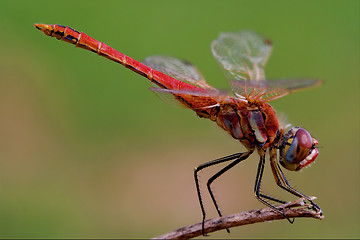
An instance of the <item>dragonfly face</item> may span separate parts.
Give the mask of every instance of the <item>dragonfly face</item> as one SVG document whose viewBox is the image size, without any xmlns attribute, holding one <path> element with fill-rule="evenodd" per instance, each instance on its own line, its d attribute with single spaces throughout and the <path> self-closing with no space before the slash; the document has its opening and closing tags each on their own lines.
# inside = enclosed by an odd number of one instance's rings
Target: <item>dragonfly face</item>
<svg viewBox="0 0 360 240">
<path fill-rule="evenodd" d="M 291 129 L 282 137 L 279 150 L 280 150 L 279 159 L 281 165 L 285 168 L 292 171 L 298 171 L 305 167 L 309 166 L 314 161 L 318 154 L 318 150 L 314 147 L 319 143 L 316 139 L 312 138 L 311 136 L 304 128 L 295 127 Z"/>
</svg>

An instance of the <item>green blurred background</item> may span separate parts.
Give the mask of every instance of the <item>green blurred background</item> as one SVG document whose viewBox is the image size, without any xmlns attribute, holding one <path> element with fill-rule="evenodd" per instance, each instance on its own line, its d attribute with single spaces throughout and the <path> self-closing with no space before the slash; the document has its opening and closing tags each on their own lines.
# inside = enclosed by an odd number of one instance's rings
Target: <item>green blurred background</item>
<svg viewBox="0 0 360 240">
<path fill-rule="evenodd" d="M 140 61 L 149 55 L 162 54 L 189 60 L 197 65 L 209 83 L 219 88 L 230 89 L 210 50 L 210 44 L 221 32 L 252 29 L 269 37 L 274 42 L 274 50 L 266 69 L 268 78 L 321 78 L 326 81 L 323 86 L 287 96 L 271 103 L 279 114 L 284 113 L 291 124 L 305 127 L 319 142 L 320 154 L 315 164 L 299 173 L 287 173 L 292 185 L 306 194 L 315 196 L 326 217 L 321 221 L 312 219 L 297 219 L 293 225 L 284 220 L 245 226 L 231 229 L 231 235 L 221 230 L 208 238 L 360 238 L 359 179 L 359 84 L 360 76 L 359 23 L 360 1 L 152 1 L 0 1 L 1 52 L 0 57 L 0 238 L 150 238 L 202 220 L 193 179 L 193 168 L 201 163 L 246 149 L 209 120 L 199 119 L 193 112 L 166 104 L 148 90 L 149 84 L 146 79 L 108 60 L 46 36 L 34 28 L 33 23 L 63 24 L 82 31 Z M 258 159 L 255 155 L 230 171 L 214 183 L 215 194 L 225 215 L 265 207 L 254 198 L 253 189 Z M 296 199 L 275 186 L 268 165 L 264 178 L 263 192 L 289 200 Z M 204 190 L 208 217 L 216 217 L 216 213 Z M 202 184 L 206 182 L 207 177 L 219 168 L 215 167 L 201 174 Z"/>
</svg>

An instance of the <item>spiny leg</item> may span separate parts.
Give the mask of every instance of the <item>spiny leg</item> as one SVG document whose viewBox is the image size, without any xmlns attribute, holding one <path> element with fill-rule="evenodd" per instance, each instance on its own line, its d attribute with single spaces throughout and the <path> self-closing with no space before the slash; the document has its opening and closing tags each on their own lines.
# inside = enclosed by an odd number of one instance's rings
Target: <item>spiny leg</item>
<svg viewBox="0 0 360 240">
<path fill-rule="evenodd" d="M 283 204 L 287 203 L 287 202 L 273 197 L 260 193 L 260 197 L 262 197 L 270 200 L 273 201 Z"/>
<path fill-rule="evenodd" d="M 269 207 L 283 215 L 291 224 L 292 222 L 293 224 L 294 220 L 290 220 L 284 212 L 278 209 L 274 206 L 263 199 L 264 198 L 268 199 L 273 200 L 274 198 L 269 197 L 260 193 L 261 182 L 264 169 L 265 161 L 265 152 L 260 153 L 259 151 L 260 157 L 260 159 L 257 172 L 254 190 L 255 192 L 255 194 L 258 200 Z M 280 201 L 282 200 L 278 200 L 278 202 Z"/>
<path fill-rule="evenodd" d="M 322 214 L 322 211 L 320 207 L 313 201 L 307 196 L 293 188 L 291 186 L 287 180 L 285 176 L 277 162 L 273 161 L 271 161 L 271 165 L 274 170 L 275 170 L 276 174 L 276 176 L 274 173 L 274 177 L 276 182 L 278 186 L 290 193 L 298 197 L 302 197 L 306 199 L 312 204 L 313 208 L 313 210 L 318 211 L 319 211 L 320 214 Z"/>
<path fill-rule="evenodd" d="M 222 216 L 221 212 L 217 203 L 214 195 L 211 189 L 211 185 L 215 179 L 216 179 L 224 173 L 240 162 L 248 158 L 251 153 L 252 152 L 247 152 L 245 153 L 244 153 L 231 163 L 225 167 L 215 174 L 210 178 L 209 179 L 207 183 L 207 187 L 214 205 L 220 217 L 222 217 Z M 230 233 L 229 229 L 226 229 L 228 233 L 229 231 Z"/>
<path fill-rule="evenodd" d="M 242 153 L 238 153 L 234 154 L 221 158 L 217 159 L 204 163 L 200 165 L 196 168 L 194 170 L 194 175 L 196 187 L 197 192 L 200 205 L 203 217 L 202 220 L 202 235 L 205 236 L 204 228 L 204 224 L 206 216 L 206 214 L 201 195 L 199 182 L 198 177 L 198 172 L 203 169 L 218 164 L 235 159 L 240 158 L 242 155 L 247 154 L 248 157 L 253 151 L 254 150 L 250 150 L 249 152 Z"/>
<path fill-rule="evenodd" d="M 262 194 L 259 190 L 259 196 L 263 198 L 270 199 L 268 200 L 274 201 L 279 203 L 284 204 L 287 202 L 285 201 L 271 197 L 264 194 Z M 263 171 L 264 165 L 265 163 L 260 165 L 260 164 L 259 162 L 258 174 L 260 170 Z M 259 173 L 258 175 L 257 173 L 256 179 L 256 183 L 259 181 L 259 177 L 263 178 L 262 177 L 262 172 L 260 177 Z M 255 189 L 253 190 L 256 191 L 256 187 Z M 265 151 L 263 154 L 265 155 Z M 259 168 L 262 167 L 262 169 Z M 255 184 L 255 187 L 257 186 Z M 260 181 L 261 183 L 261 178 Z"/>
</svg>

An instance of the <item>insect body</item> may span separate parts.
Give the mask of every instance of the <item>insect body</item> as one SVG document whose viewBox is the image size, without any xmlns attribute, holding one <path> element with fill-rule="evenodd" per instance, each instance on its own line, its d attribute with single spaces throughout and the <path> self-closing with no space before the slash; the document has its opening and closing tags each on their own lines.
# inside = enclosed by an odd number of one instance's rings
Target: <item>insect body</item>
<svg viewBox="0 0 360 240">
<path fill-rule="evenodd" d="M 35 24 L 36 28 L 48 35 L 91 51 L 123 65 L 133 71 L 147 78 L 158 87 L 151 90 L 171 95 L 182 104 L 194 111 L 200 117 L 209 119 L 215 122 L 235 139 L 239 141 L 246 147 L 247 151 L 242 153 L 237 153 L 202 164 L 195 169 L 194 174 L 197 192 L 203 216 L 202 227 L 204 236 L 204 223 L 206 215 L 199 186 L 198 173 L 203 169 L 221 163 L 228 162 L 228 164 L 207 181 L 207 187 L 218 214 L 222 215 L 214 196 L 211 187 L 212 182 L 228 170 L 247 158 L 255 151 L 260 155 L 254 190 L 256 196 L 260 201 L 286 217 L 283 211 L 270 204 L 268 200 L 280 203 L 287 202 L 262 194 L 260 188 L 265 162 L 265 153 L 269 152 L 271 168 L 277 185 L 296 196 L 303 197 L 309 201 L 315 210 L 321 212 L 320 208 L 310 198 L 291 187 L 285 177 L 279 165 L 291 171 L 298 171 L 312 163 L 319 153 L 315 146 L 319 143 L 304 128 L 294 127 L 288 130 L 279 125 L 275 112 L 268 102 L 304 88 L 320 84 L 320 80 L 284 80 L 266 81 L 264 68 L 272 49 L 271 41 L 252 31 L 246 31 L 221 34 L 212 44 L 211 48 L 214 56 L 231 78 L 231 87 L 235 96 L 226 95 L 208 84 L 196 68 L 191 64 L 171 57 L 159 56 L 153 56 L 146 58 L 142 64 L 109 46 L 71 28 L 59 25 Z"/>
</svg>

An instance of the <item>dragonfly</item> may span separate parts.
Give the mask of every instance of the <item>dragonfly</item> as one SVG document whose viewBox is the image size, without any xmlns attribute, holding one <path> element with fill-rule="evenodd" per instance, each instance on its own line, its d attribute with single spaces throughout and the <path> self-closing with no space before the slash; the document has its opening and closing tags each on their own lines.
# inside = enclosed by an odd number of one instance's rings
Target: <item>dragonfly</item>
<svg viewBox="0 0 360 240">
<path fill-rule="evenodd" d="M 280 124 L 275 112 L 268 102 L 280 98 L 296 91 L 322 84 L 320 79 L 266 80 L 264 68 L 272 50 L 272 44 L 270 40 L 253 31 L 249 30 L 235 32 L 221 33 L 217 39 L 212 42 L 211 49 L 216 60 L 220 63 L 229 79 L 233 95 L 227 94 L 209 85 L 195 66 L 188 62 L 167 56 L 149 56 L 142 63 L 83 33 L 66 26 L 55 24 L 35 24 L 35 27 L 47 35 L 72 44 L 83 49 L 89 50 L 118 63 L 150 80 L 156 87 L 150 89 L 161 95 L 169 96 L 193 111 L 201 118 L 207 118 L 214 122 L 238 141 L 246 148 L 245 152 L 237 153 L 204 163 L 195 168 L 194 173 L 195 184 L 202 214 L 202 235 L 206 235 L 204 226 L 206 215 L 198 177 L 200 171 L 209 167 L 223 163 L 228 164 L 208 179 L 206 187 L 217 212 L 221 218 L 222 214 L 211 187 L 212 183 L 227 171 L 246 159 L 255 152 L 259 154 L 259 159 L 254 189 L 255 195 L 258 200 L 283 216 L 292 224 L 295 219 L 289 219 L 283 211 L 272 204 L 272 201 L 283 205 L 286 201 L 261 193 L 261 185 L 264 169 L 266 153 L 268 153 L 272 172 L 276 183 L 279 187 L 298 197 L 302 197 L 311 203 L 312 209 L 322 214 L 320 207 L 308 196 L 291 187 L 280 166 L 291 171 L 299 171 L 314 162 L 319 153 L 317 147 L 318 141 L 310 135 L 308 131 L 303 128 Z"/>
</svg>

